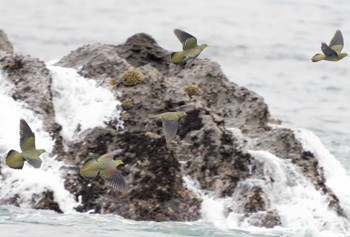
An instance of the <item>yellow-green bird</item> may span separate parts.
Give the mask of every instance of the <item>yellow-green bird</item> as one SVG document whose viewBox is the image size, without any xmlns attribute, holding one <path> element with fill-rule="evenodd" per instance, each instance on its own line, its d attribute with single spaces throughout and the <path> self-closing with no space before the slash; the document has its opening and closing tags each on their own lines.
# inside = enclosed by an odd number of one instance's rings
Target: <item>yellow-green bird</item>
<svg viewBox="0 0 350 237">
<path fill-rule="evenodd" d="M 179 119 L 187 114 L 183 111 L 178 111 L 180 112 L 167 112 L 152 116 L 149 118 L 156 119 L 161 119 L 163 127 L 163 131 L 165 136 L 166 142 L 168 143 L 175 138 L 177 132 L 178 124 L 178 119 Z"/>
<path fill-rule="evenodd" d="M 122 160 L 118 159 L 114 160 L 114 156 L 120 153 L 120 150 L 115 150 L 111 152 L 100 156 L 97 160 L 93 158 L 87 159 L 80 169 L 80 175 L 86 178 L 94 178 L 99 175 L 111 186 L 116 189 L 122 192 L 126 190 L 127 186 L 124 178 L 121 173 L 117 168 L 119 165 L 124 164 Z"/>
<path fill-rule="evenodd" d="M 183 63 L 186 62 L 186 66 L 190 65 L 208 45 L 204 44 L 199 45 L 198 46 L 196 37 L 195 37 L 188 33 L 178 29 L 174 29 L 174 33 L 181 43 L 182 43 L 183 47 L 182 46 L 183 51 L 175 52 L 171 53 L 170 59 L 172 63 L 177 64 Z"/>
<path fill-rule="evenodd" d="M 20 146 L 22 153 L 14 150 L 9 151 L 6 157 L 6 163 L 10 168 L 17 169 L 22 169 L 25 161 L 35 168 L 40 168 L 42 162 L 39 156 L 45 152 L 47 152 L 43 149 L 36 149 L 35 142 L 35 135 L 25 120 L 21 118 L 20 123 Z"/>
<path fill-rule="evenodd" d="M 324 54 L 317 54 L 312 57 L 312 62 L 317 62 L 322 60 L 333 61 L 338 61 L 347 56 L 349 55 L 346 53 L 341 53 L 342 50 L 344 45 L 344 42 L 342 34 L 340 30 L 337 30 L 332 40 L 331 40 L 329 45 L 328 46 L 325 42 L 321 43 L 321 49 L 323 53 Z"/>
</svg>

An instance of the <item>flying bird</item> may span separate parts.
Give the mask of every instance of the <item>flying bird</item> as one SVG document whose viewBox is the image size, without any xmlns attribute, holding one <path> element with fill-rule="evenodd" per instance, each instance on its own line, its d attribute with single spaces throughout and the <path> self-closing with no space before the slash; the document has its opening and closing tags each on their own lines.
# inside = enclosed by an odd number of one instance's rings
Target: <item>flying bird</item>
<svg viewBox="0 0 350 237">
<path fill-rule="evenodd" d="M 22 153 L 15 150 L 10 150 L 6 157 L 6 163 L 10 168 L 17 169 L 22 169 L 25 161 L 35 168 L 40 168 L 42 161 L 39 156 L 45 152 L 47 152 L 43 149 L 36 149 L 35 142 L 35 135 L 25 120 L 21 118 L 20 123 L 20 146 Z"/>
<path fill-rule="evenodd" d="M 115 160 L 112 158 L 116 155 L 120 153 L 120 150 L 115 150 L 111 152 L 101 156 L 97 159 L 91 158 L 85 161 L 84 165 L 80 169 L 80 175 L 86 178 L 94 178 L 99 175 L 111 186 L 121 192 L 125 191 L 127 187 L 125 180 L 121 173 L 117 168 L 119 165 L 124 164 L 122 160 L 119 159 Z"/>
<path fill-rule="evenodd" d="M 182 46 L 183 51 L 175 52 L 171 53 L 170 58 L 171 62 L 175 64 L 186 63 L 186 66 L 190 65 L 208 45 L 204 44 L 199 45 L 198 46 L 196 37 L 195 37 L 188 33 L 178 29 L 174 29 L 174 33 L 181 43 L 182 43 L 183 47 Z"/>
<path fill-rule="evenodd" d="M 344 42 L 342 34 L 340 30 L 337 30 L 332 40 L 331 40 L 329 45 L 328 46 L 325 42 L 321 43 L 321 49 L 323 53 L 324 54 L 317 54 L 312 57 L 312 62 L 317 62 L 322 60 L 333 61 L 338 61 L 347 56 L 349 55 L 346 53 L 341 53 L 342 50 L 344 45 Z"/>
<path fill-rule="evenodd" d="M 178 119 L 179 119 L 187 114 L 186 113 L 182 111 L 178 111 L 180 112 L 167 112 L 152 116 L 149 118 L 156 119 L 161 119 L 163 127 L 163 131 L 165 136 L 166 142 L 168 143 L 175 138 L 177 132 L 178 124 Z"/>
</svg>

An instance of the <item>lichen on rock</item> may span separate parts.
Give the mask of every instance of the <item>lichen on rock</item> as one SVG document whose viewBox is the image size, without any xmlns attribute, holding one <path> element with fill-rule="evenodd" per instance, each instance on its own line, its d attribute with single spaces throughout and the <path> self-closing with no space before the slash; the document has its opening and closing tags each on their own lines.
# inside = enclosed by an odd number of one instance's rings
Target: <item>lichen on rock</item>
<svg viewBox="0 0 350 237">
<path fill-rule="evenodd" d="M 199 96 L 203 93 L 202 89 L 198 86 L 193 84 L 194 85 L 187 85 L 184 89 L 184 90 L 190 97 L 195 96 Z"/>
<path fill-rule="evenodd" d="M 138 84 L 144 80 L 144 76 L 142 72 L 140 70 L 134 69 L 129 69 L 122 73 L 120 77 L 120 81 L 126 86 L 133 86 Z"/>
</svg>

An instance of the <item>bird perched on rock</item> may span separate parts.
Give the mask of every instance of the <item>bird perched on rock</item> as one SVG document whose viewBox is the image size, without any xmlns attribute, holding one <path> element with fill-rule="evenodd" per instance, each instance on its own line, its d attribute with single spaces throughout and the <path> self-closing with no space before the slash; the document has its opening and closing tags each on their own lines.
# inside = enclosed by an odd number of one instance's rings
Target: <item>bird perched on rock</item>
<svg viewBox="0 0 350 237">
<path fill-rule="evenodd" d="M 329 45 L 323 42 L 321 45 L 321 49 L 324 54 L 317 54 L 312 57 L 312 62 L 317 62 L 322 60 L 333 61 L 338 61 L 347 56 L 349 55 L 346 53 L 341 53 L 342 49 L 343 49 L 344 43 L 342 34 L 340 30 L 337 30 L 332 40 L 331 40 Z"/>
<path fill-rule="evenodd" d="M 183 51 L 175 52 L 171 53 L 170 59 L 172 63 L 177 64 L 183 63 L 185 62 L 187 66 L 191 64 L 208 45 L 206 44 L 197 45 L 197 38 L 188 33 L 178 29 L 174 29 L 174 33 L 181 43 L 182 43 L 183 47 L 182 46 Z"/>
<path fill-rule="evenodd" d="M 165 136 L 166 142 L 168 143 L 175 138 L 177 132 L 178 124 L 178 119 L 179 119 L 187 114 L 183 111 L 178 111 L 180 112 L 167 112 L 152 116 L 149 118 L 156 119 L 161 119 L 163 127 L 163 131 Z"/>
<path fill-rule="evenodd" d="M 47 152 L 43 149 L 36 149 L 35 142 L 35 135 L 25 120 L 21 118 L 20 123 L 20 146 L 22 153 L 14 150 L 9 151 L 6 157 L 6 163 L 10 168 L 17 169 L 22 169 L 25 161 L 35 168 L 40 168 L 42 162 L 39 156 L 45 152 Z"/>
<path fill-rule="evenodd" d="M 100 156 L 97 160 L 93 158 L 87 159 L 80 169 L 80 175 L 86 178 L 95 178 L 99 174 L 109 185 L 118 190 L 122 192 L 126 190 L 127 185 L 121 173 L 117 168 L 119 165 L 124 164 L 122 160 L 119 159 L 115 160 L 112 158 L 116 155 L 120 153 L 120 150 L 116 150 Z"/>
</svg>

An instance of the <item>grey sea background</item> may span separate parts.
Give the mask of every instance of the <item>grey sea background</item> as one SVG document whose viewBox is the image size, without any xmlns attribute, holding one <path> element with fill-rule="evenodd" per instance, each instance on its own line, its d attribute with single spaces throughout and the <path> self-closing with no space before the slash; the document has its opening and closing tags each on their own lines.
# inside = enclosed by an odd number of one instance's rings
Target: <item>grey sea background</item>
<svg viewBox="0 0 350 237">
<path fill-rule="evenodd" d="M 214 1 L 204 0 L 200 1 L 124 0 L 30 0 L 0 0 L 0 29 L 5 31 L 13 44 L 15 52 L 39 58 L 47 62 L 59 59 L 83 45 L 96 42 L 115 44 L 123 43 L 127 38 L 136 33 L 142 32 L 150 34 L 160 46 L 171 51 L 177 51 L 182 47 L 172 32 L 174 28 L 182 29 L 196 36 L 200 43 L 206 43 L 210 46 L 199 56 L 219 63 L 226 76 L 234 82 L 256 92 L 264 98 L 274 118 L 282 120 L 284 126 L 292 128 L 304 128 L 312 131 L 346 171 L 348 177 L 350 174 L 350 57 L 337 62 L 324 62 L 312 63 L 310 59 L 313 55 L 320 52 L 321 42 L 329 43 L 337 29 L 341 29 L 345 41 L 344 52 L 350 53 L 350 0 L 323 0 L 319 1 L 303 0 L 248 0 L 242 1 L 222 0 Z M 171 236 L 251 237 L 264 236 L 274 237 L 281 236 L 329 236 L 350 236 L 350 232 L 325 228 L 319 232 L 300 223 L 301 228 L 297 229 L 292 226 L 285 226 L 269 229 L 244 226 L 223 226 L 215 223 L 215 217 L 190 223 L 178 222 L 138 222 L 127 220 L 115 215 L 93 215 L 85 213 L 68 212 L 63 214 L 27 208 L 0 205 L 0 236 L 120 236 L 124 237 Z M 5 102 L 0 100 L 0 109 L 6 114 Z M 6 146 L 1 143 L 6 135 L 1 131 L 0 135 L 0 146 Z M 343 182 L 338 185 L 350 186 L 350 183 Z M 0 195 L 5 195 L 3 190 Z"/>
</svg>

